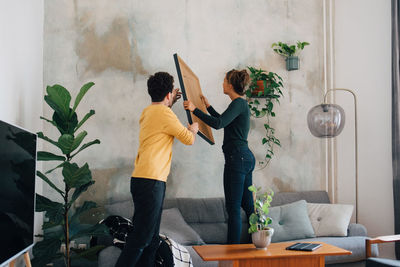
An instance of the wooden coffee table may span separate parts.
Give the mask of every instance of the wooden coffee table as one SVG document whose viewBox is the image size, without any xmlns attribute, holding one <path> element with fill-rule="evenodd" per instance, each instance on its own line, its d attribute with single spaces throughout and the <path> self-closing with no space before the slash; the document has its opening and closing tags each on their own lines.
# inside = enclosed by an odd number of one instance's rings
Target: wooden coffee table
<svg viewBox="0 0 400 267">
<path fill-rule="evenodd" d="M 256 249 L 253 244 L 227 245 L 213 245 L 193 246 L 194 249 L 204 261 L 219 261 L 219 267 L 284 267 L 289 266 L 304 267 L 325 266 L 325 256 L 342 255 L 350 255 L 352 252 L 321 242 L 312 242 L 322 244 L 321 247 L 311 252 L 287 250 L 285 248 L 297 242 L 284 242 L 282 243 L 271 243 L 266 250 L 262 249 Z"/>
</svg>

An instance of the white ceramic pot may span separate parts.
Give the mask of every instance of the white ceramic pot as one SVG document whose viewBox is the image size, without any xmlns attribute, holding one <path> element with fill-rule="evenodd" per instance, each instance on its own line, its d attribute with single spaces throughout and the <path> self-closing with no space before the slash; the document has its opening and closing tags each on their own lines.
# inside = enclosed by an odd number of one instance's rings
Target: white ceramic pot
<svg viewBox="0 0 400 267">
<path fill-rule="evenodd" d="M 269 244 L 271 243 L 271 239 L 274 232 L 274 230 L 273 228 L 269 228 L 266 230 L 260 230 L 254 233 L 252 233 L 252 242 L 255 246 L 257 248 L 262 249 L 266 249 Z"/>
</svg>

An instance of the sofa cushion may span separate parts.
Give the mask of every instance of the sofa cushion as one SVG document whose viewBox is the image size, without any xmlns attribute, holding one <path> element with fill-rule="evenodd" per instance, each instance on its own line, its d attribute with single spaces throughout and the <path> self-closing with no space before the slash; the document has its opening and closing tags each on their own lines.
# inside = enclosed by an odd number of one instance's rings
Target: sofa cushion
<svg viewBox="0 0 400 267">
<path fill-rule="evenodd" d="M 278 242 L 291 240 L 304 238 L 315 237 L 314 231 L 311 224 L 310 220 L 308 216 L 307 207 L 307 203 L 303 200 L 284 205 L 275 207 L 271 207 L 269 210 L 269 215 L 271 217 L 272 221 L 271 227 L 274 228 L 274 233 L 272 237 L 272 242 Z"/>
<path fill-rule="evenodd" d="M 353 210 L 353 205 L 333 204 L 311 203 L 307 203 L 308 214 L 315 233 L 316 237 L 323 236 L 347 236 L 347 231 L 352 214 Z"/>
<path fill-rule="evenodd" d="M 121 249 L 118 248 L 114 246 L 109 246 L 100 251 L 98 258 L 98 267 L 106 267 L 115 266 L 116 263 L 121 253 Z"/>
<path fill-rule="evenodd" d="M 163 208 L 166 209 L 174 208 L 178 208 L 186 222 L 190 224 L 193 223 L 225 223 L 227 220 L 227 212 L 226 214 L 224 199 L 222 198 L 198 198 L 200 199 L 192 198 L 177 198 L 173 199 L 165 199 Z"/>
<path fill-rule="evenodd" d="M 164 209 L 162 212 L 161 222 L 160 229 L 160 233 L 165 235 L 169 237 L 178 243 L 182 245 L 200 245 L 205 244 L 201 238 L 185 221 L 182 216 L 180 212 L 176 207 L 171 209 Z"/>
</svg>

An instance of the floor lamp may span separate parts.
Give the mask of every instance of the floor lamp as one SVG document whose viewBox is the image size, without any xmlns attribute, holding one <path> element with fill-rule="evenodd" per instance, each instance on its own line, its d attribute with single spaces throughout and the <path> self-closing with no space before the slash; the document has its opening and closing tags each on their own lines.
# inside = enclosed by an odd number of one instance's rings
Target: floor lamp
<svg viewBox="0 0 400 267">
<path fill-rule="evenodd" d="M 329 92 L 338 91 L 344 91 L 348 92 L 352 94 L 354 98 L 355 130 L 355 191 L 356 213 L 356 223 L 358 223 L 358 143 L 357 120 L 357 103 L 356 96 L 354 92 L 348 89 L 337 88 L 335 89 L 330 89 L 325 93 L 324 98 L 324 103 L 316 106 L 312 108 L 309 112 L 307 116 L 307 120 L 309 129 L 314 136 L 321 138 L 331 138 L 335 137 L 339 135 L 343 129 L 345 121 L 345 114 L 343 108 L 338 105 L 334 104 L 327 104 L 327 96 Z"/>
</svg>

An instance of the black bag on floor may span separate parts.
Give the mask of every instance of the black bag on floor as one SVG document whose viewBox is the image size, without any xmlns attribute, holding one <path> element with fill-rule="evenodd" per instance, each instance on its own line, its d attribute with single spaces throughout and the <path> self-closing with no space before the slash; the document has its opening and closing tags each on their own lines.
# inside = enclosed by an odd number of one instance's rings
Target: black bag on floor
<svg viewBox="0 0 400 267">
<path fill-rule="evenodd" d="M 98 223 L 103 224 L 107 226 L 111 235 L 113 238 L 113 245 L 121 249 L 123 249 L 125 245 L 126 241 L 126 239 L 130 231 L 132 231 L 133 227 L 132 221 L 128 219 L 121 216 L 115 215 L 113 215 L 109 216 Z"/>
<path fill-rule="evenodd" d="M 113 245 L 121 249 L 123 249 L 125 245 L 127 236 L 128 236 L 129 232 L 133 230 L 133 223 L 128 219 L 121 216 L 115 215 L 111 215 L 105 219 L 99 222 L 99 223 L 107 226 L 111 235 L 113 239 Z M 160 237 L 159 247 L 156 252 L 155 259 L 155 267 L 173 267 L 174 265 L 173 255 L 169 246 L 165 241 L 165 240 Z"/>
</svg>

